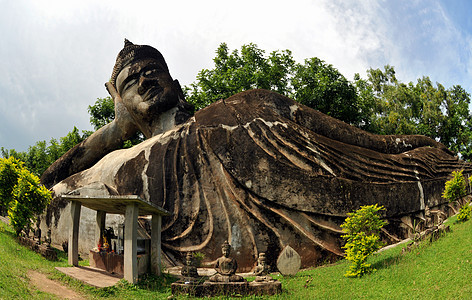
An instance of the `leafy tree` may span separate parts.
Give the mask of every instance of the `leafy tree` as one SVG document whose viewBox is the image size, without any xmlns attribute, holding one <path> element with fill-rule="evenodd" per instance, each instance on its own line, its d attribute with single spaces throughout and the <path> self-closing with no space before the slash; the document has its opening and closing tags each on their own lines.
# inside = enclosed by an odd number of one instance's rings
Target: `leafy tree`
<svg viewBox="0 0 472 300">
<path fill-rule="evenodd" d="M 196 109 L 201 109 L 214 102 L 221 99 L 225 99 L 239 92 L 257 88 L 273 90 L 285 95 L 291 93 L 290 77 L 293 72 L 295 63 L 289 50 L 272 52 L 267 59 L 264 55 L 265 51 L 258 48 L 256 44 L 242 45 L 241 52 L 234 50 L 230 53 L 226 43 L 222 43 L 216 51 L 216 56 L 213 60 L 215 65 L 213 69 L 204 69 L 199 72 L 197 76 L 197 81 L 184 88 L 187 101 L 193 104 Z"/>
<path fill-rule="evenodd" d="M 345 274 L 346 277 L 360 277 L 369 272 L 373 271 L 371 265 L 366 262 L 368 257 L 381 248 L 384 244 L 380 239 L 380 231 L 383 226 L 386 225 L 386 221 L 382 220 L 379 215 L 379 211 L 384 210 L 383 206 L 376 205 L 361 206 L 358 210 L 353 213 L 348 213 L 348 216 L 341 227 L 346 234 L 342 236 L 346 241 L 344 248 L 346 249 L 346 259 L 352 262 L 349 269 Z"/>
<path fill-rule="evenodd" d="M 317 58 L 306 59 L 303 65 L 295 62 L 289 50 L 271 52 L 269 56 L 265 57 L 265 51 L 258 48 L 256 44 L 243 45 L 240 52 L 236 50 L 230 52 L 226 43 L 222 43 L 217 50 L 213 69 L 204 69 L 200 71 L 195 82 L 184 88 L 188 102 L 192 103 L 196 109 L 200 109 L 218 100 L 227 98 L 239 92 L 256 88 L 272 90 L 339 119 L 356 125 L 362 122 L 364 117 L 359 109 L 355 87 L 341 74 L 332 66 Z"/>
<path fill-rule="evenodd" d="M 367 70 L 368 80 L 361 79 L 356 73 L 355 82 L 359 99 L 359 106 L 371 109 L 365 114 L 368 116 L 360 127 L 377 134 L 422 134 L 441 142 L 454 151 L 458 153 L 465 159 L 472 157 L 472 123 L 469 111 L 470 96 L 461 86 L 454 86 L 448 89 L 438 83 L 434 86 L 429 77 L 423 77 L 417 80 L 416 84 L 411 82 L 407 84 L 401 82 L 396 78 L 394 68 L 388 65 L 383 70 L 377 69 L 371 69 Z"/>
<path fill-rule="evenodd" d="M 96 131 L 97 130 L 107 124 L 114 120 L 115 116 L 114 105 L 114 100 L 110 96 L 103 98 L 98 98 L 94 105 L 88 105 L 88 111 L 90 115 L 90 122 Z"/>
<path fill-rule="evenodd" d="M 333 117 L 344 121 L 344 122 L 357 125 L 363 120 L 358 101 L 355 87 L 336 69 L 331 65 L 326 63 L 318 58 L 314 58 L 306 59 L 304 64 L 297 64 L 295 70 L 292 80 L 294 90 L 292 94 L 293 99 L 299 102 L 322 112 Z"/>
</svg>

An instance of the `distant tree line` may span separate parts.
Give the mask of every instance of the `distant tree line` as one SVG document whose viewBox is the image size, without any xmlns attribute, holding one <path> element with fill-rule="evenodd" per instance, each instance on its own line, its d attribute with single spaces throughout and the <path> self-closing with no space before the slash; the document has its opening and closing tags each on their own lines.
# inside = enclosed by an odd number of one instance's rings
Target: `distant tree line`
<svg viewBox="0 0 472 300">
<path fill-rule="evenodd" d="M 296 63 L 289 50 L 271 52 L 268 56 L 254 44 L 243 45 L 240 51 L 236 50 L 230 51 L 224 42 L 217 48 L 213 69 L 204 69 L 199 72 L 195 82 L 184 88 L 186 99 L 198 109 L 202 108 L 217 100 L 226 98 L 238 92 L 250 89 L 259 88 L 273 90 L 306 105 L 345 122 L 375 134 L 419 134 L 428 136 L 442 143 L 465 159 L 472 158 L 472 122 L 469 109 L 470 95 L 459 84 L 447 89 L 440 83 L 433 84 L 429 77 L 418 78 L 416 83 L 404 83 L 396 78 L 394 67 L 387 65 L 382 69 L 367 69 L 367 79 L 362 78 L 358 73 L 354 75 L 353 81 L 347 80 L 336 68 L 315 57 L 307 59 L 302 63 Z"/>
<path fill-rule="evenodd" d="M 432 83 L 429 77 L 418 78 L 416 82 L 403 83 L 396 78 L 394 67 L 387 65 L 382 69 L 368 69 L 366 80 L 358 74 L 354 75 L 353 81 L 349 81 L 333 66 L 316 57 L 305 59 L 304 63 L 297 63 L 293 58 L 290 50 L 274 51 L 268 55 L 254 44 L 243 45 L 240 50 L 230 50 L 225 42 L 217 48 L 213 69 L 202 69 L 198 74 L 195 82 L 183 88 L 186 100 L 199 110 L 220 99 L 224 99 L 242 91 L 258 88 L 272 90 L 352 125 L 376 134 L 422 134 L 441 142 L 464 159 L 470 159 L 472 155 L 472 121 L 469 110 L 470 96 L 459 84 L 446 89 L 441 83 Z M 3 157 L 15 157 L 25 163 L 25 167 L 39 177 L 44 170 L 68 150 L 91 134 L 88 130 L 81 133 L 75 128 L 60 140 L 40 141 L 23 153 L 0 148 Z M 95 130 L 114 120 L 114 104 L 111 97 L 97 98 L 94 105 L 89 106 L 90 122 Z M 123 144 L 124 149 L 143 141 L 142 134 L 138 134 Z"/>
</svg>

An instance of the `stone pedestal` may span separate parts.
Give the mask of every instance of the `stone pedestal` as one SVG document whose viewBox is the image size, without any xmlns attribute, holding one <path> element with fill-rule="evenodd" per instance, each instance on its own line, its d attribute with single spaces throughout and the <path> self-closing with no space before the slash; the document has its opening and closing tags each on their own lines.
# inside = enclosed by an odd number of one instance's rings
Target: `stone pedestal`
<svg viewBox="0 0 472 300">
<path fill-rule="evenodd" d="M 204 282 L 202 285 L 195 282 L 190 282 L 186 283 L 182 281 L 172 283 L 171 288 L 173 295 L 184 294 L 191 296 L 201 297 L 210 296 L 221 296 L 219 295 L 231 296 L 242 295 L 240 296 L 255 295 L 273 295 L 282 293 L 281 282 L 274 280 L 275 281 L 263 282 L 228 282 L 230 283 L 222 282 Z"/>
</svg>

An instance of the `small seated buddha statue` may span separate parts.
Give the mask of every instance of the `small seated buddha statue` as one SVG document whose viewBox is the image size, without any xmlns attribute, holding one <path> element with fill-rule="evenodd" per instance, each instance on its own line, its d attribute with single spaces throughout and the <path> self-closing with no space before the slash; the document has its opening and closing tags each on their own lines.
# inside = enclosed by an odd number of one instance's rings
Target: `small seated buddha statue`
<svg viewBox="0 0 472 300">
<path fill-rule="evenodd" d="M 217 259 L 214 267 L 217 272 L 218 273 L 209 278 L 210 282 L 240 282 L 244 281 L 244 278 L 240 276 L 235 274 L 237 269 L 237 261 L 233 258 L 229 257 L 231 249 L 231 245 L 226 241 L 222 244 L 222 250 L 223 256 Z"/>
<path fill-rule="evenodd" d="M 192 252 L 187 252 L 186 257 L 186 265 L 182 267 L 181 271 L 181 275 L 183 276 L 185 281 L 194 281 L 195 279 L 199 277 L 197 270 L 197 266 L 196 268 L 194 261 Z"/>
<path fill-rule="evenodd" d="M 258 263 L 254 271 L 254 275 L 256 275 L 255 282 L 273 281 L 273 278 L 269 275 L 268 275 L 270 272 L 268 264 L 266 262 L 266 258 L 265 253 L 261 252 L 258 257 Z"/>
</svg>

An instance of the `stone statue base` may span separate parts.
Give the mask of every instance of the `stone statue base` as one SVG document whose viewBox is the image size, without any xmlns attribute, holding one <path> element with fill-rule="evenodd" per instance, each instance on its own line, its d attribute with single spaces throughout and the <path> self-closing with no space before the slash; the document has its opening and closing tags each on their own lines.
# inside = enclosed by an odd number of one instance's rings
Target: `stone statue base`
<svg viewBox="0 0 472 300">
<path fill-rule="evenodd" d="M 26 237 L 20 237 L 22 236 L 18 237 L 18 242 L 23 245 L 28 247 L 32 250 L 36 252 L 41 254 L 42 256 L 51 261 L 57 261 L 57 254 L 55 250 L 49 245 L 45 244 L 40 244 L 36 241 L 33 239 Z"/>
<path fill-rule="evenodd" d="M 197 284 L 178 282 L 172 283 L 171 288 L 173 295 L 183 294 L 196 297 L 213 296 L 218 296 L 223 295 L 230 296 L 239 295 L 243 296 L 250 295 L 271 295 L 280 294 L 282 291 L 281 282 L 275 280 L 268 282 L 215 282 L 211 282 L 207 281 L 202 284 Z"/>
</svg>

